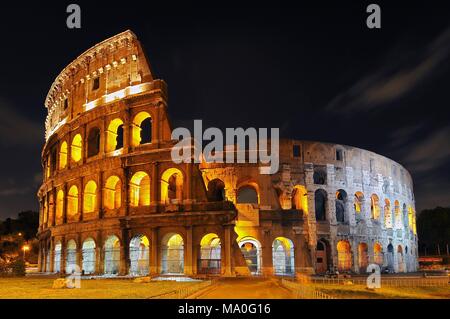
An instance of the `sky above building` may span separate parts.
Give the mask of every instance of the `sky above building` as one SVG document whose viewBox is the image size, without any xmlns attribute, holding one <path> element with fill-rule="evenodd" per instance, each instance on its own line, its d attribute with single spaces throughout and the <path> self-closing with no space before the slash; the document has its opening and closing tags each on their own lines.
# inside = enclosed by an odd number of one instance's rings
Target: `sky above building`
<svg viewBox="0 0 450 319">
<path fill-rule="evenodd" d="M 0 26 L 2 30 L 0 96 L 0 218 L 14 217 L 22 210 L 39 209 L 36 194 L 42 179 L 40 154 L 44 143 L 45 97 L 53 81 L 62 69 L 84 51 L 102 40 L 128 29 L 135 33 L 143 45 L 155 75 L 169 83 L 169 112 L 174 126 L 191 126 L 193 119 L 202 119 L 204 127 L 279 127 L 282 137 L 346 144 L 370 150 L 388 157 L 402 164 L 413 176 L 417 210 L 450 205 L 450 111 L 448 94 L 450 79 L 450 9 L 444 2 L 415 4 L 404 1 L 377 2 L 381 7 L 381 30 L 367 29 L 366 22 L 368 1 L 341 1 L 317 5 L 250 2 L 244 4 L 237 2 L 190 2 L 182 4 L 176 1 L 159 4 L 150 1 L 136 2 L 77 2 L 81 7 L 81 29 L 68 29 L 66 23 L 68 2 L 57 3 L 3 4 Z"/>
</svg>

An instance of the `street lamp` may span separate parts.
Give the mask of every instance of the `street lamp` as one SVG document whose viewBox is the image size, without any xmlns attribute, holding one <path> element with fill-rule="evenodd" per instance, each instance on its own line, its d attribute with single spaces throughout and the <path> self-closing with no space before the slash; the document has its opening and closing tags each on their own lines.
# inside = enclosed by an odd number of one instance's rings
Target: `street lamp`
<svg viewBox="0 0 450 319">
<path fill-rule="evenodd" d="M 23 260 L 25 263 L 25 258 L 26 252 L 30 250 L 30 249 L 29 245 L 25 245 L 22 247 L 23 253 Z"/>
</svg>

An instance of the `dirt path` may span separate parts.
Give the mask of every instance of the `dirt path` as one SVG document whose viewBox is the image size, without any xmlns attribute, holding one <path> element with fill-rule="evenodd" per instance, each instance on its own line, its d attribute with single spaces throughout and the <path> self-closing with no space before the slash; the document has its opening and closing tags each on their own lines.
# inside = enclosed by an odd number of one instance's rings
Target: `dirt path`
<svg viewBox="0 0 450 319">
<path fill-rule="evenodd" d="M 292 293 L 287 289 L 281 286 L 277 280 L 273 279 L 251 278 L 224 278 L 219 280 L 217 284 L 212 288 L 201 294 L 195 297 L 199 299 L 289 299 L 293 298 Z"/>
</svg>

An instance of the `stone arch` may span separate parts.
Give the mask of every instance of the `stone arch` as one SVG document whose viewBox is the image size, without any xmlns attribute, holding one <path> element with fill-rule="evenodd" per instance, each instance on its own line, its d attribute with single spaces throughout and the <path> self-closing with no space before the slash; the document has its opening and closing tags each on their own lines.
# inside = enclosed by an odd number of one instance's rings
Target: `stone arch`
<svg viewBox="0 0 450 319">
<path fill-rule="evenodd" d="M 403 249 L 401 245 L 398 245 L 397 248 L 397 260 L 398 272 L 405 272 L 405 262 L 404 258 Z"/>
<path fill-rule="evenodd" d="M 238 204 L 249 204 L 258 205 L 260 200 L 260 197 L 258 191 L 258 187 L 253 184 L 255 183 L 247 183 L 238 187 L 237 191 L 236 202 Z"/>
<path fill-rule="evenodd" d="M 152 120 L 151 115 L 147 112 L 143 111 L 138 113 L 133 119 L 132 132 L 132 146 L 134 147 L 138 146 L 142 144 L 151 143 L 152 139 Z"/>
<path fill-rule="evenodd" d="M 380 209 L 379 202 L 379 198 L 376 194 L 372 194 L 371 197 L 371 218 L 374 220 L 378 220 L 380 216 Z"/>
<path fill-rule="evenodd" d="M 123 126 L 124 124 L 121 118 L 116 118 L 112 120 L 111 120 L 108 126 L 106 133 L 106 152 L 108 153 L 123 148 L 124 143 L 123 142 Z"/>
<path fill-rule="evenodd" d="M 130 242 L 130 274 L 134 276 L 144 276 L 149 274 L 149 266 L 150 244 L 149 239 L 144 235 L 139 234 L 133 237 Z"/>
<path fill-rule="evenodd" d="M 161 245 L 161 273 L 166 274 L 184 274 L 184 239 L 180 234 L 176 233 L 168 233 L 162 238 Z"/>
<path fill-rule="evenodd" d="M 359 271 L 360 273 L 364 273 L 366 272 L 369 261 L 368 249 L 368 245 L 366 243 L 362 242 L 358 244 L 358 263 Z"/>
<path fill-rule="evenodd" d="M 300 210 L 304 212 L 306 215 L 308 212 L 308 202 L 307 191 L 304 185 L 295 185 L 293 189 L 291 200 L 292 200 L 292 209 Z"/>
<path fill-rule="evenodd" d="M 252 275 L 256 275 L 261 274 L 262 266 L 262 247 L 259 241 L 252 237 L 245 237 L 237 241 L 247 265 Z"/>
<path fill-rule="evenodd" d="M 72 141 L 71 148 L 71 158 L 74 162 L 78 162 L 81 160 L 82 156 L 82 139 L 81 134 L 76 134 L 73 139 Z"/>
<path fill-rule="evenodd" d="M 385 227 L 390 229 L 393 225 L 392 224 L 392 217 L 391 204 L 389 199 L 387 198 L 386 197 L 385 202 L 384 211 Z"/>
<path fill-rule="evenodd" d="M 104 196 L 103 203 L 105 208 L 110 210 L 117 209 L 121 207 L 121 200 L 122 184 L 120 178 L 117 176 L 113 175 L 108 177 L 105 184 L 104 192 Z"/>
<path fill-rule="evenodd" d="M 177 204 L 182 202 L 183 196 L 184 176 L 180 169 L 176 168 L 167 168 L 161 176 L 161 200 L 165 203 L 173 203 Z"/>
<path fill-rule="evenodd" d="M 130 190 L 129 191 L 130 197 L 129 202 L 130 200 L 130 206 L 134 207 L 141 206 L 146 206 L 150 205 L 150 180 L 149 176 L 146 172 L 141 171 L 137 172 L 131 177 L 129 185 Z"/>
<path fill-rule="evenodd" d="M 202 237 L 200 244 L 200 251 L 197 270 L 198 274 L 220 274 L 221 270 L 221 242 L 220 238 L 217 234 L 213 233 L 209 233 Z"/>
<path fill-rule="evenodd" d="M 87 157 L 92 157 L 98 155 L 100 151 L 100 134 L 101 136 L 100 129 L 97 127 L 91 127 L 88 133 L 88 142 L 87 153 Z"/>
<path fill-rule="evenodd" d="M 382 246 L 380 243 L 376 242 L 377 243 L 374 243 L 373 249 L 374 263 L 380 265 L 378 266 L 382 266 L 384 262 L 383 251 Z"/>
<path fill-rule="evenodd" d="M 57 193 L 56 201 L 56 205 L 55 209 L 56 217 L 57 224 L 58 224 L 62 223 L 63 219 L 64 203 L 64 191 L 60 189 Z"/>
<path fill-rule="evenodd" d="M 76 185 L 72 185 L 69 190 L 67 198 L 67 213 L 68 217 L 72 217 L 77 215 L 78 213 L 78 209 L 79 195 L 78 188 Z"/>
<path fill-rule="evenodd" d="M 361 217 L 362 209 L 363 211 L 364 199 L 364 194 L 361 192 L 359 191 L 355 193 L 354 198 L 354 209 L 357 217 Z"/>
<path fill-rule="evenodd" d="M 272 244 L 272 256 L 273 270 L 275 275 L 288 275 L 290 276 L 295 274 L 294 253 L 294 246 L 293 241 L 285 237 L 277 237 Z"/>
<path fill-rule="evenodd" d="M 330 267 L 329 268 L 331 261 L 331 252 L 330 245 L 328 241 L 322 238 L 317 241 L 316 248 L 316 273 L 325 273 Z"/>
<path fill-rule="evenodd" d="M 396 228 L 400 228 L 401 226 L 401 213 L 400 204 L 398 200 L 395 200 L 394 203 L 394 224 Z"/>
<path fill-rule="evenodd" d="M 395 271 L 394 270 L 394 248 L 392 244 L 393 243 L 389 243 L 387 247 L 387 262 L 388 270 L 391 272 Z"/>
<path fill-rule="evenodd" d="M 86 184 L 84 189 L 83 198 L 83 213 L 92 213 L 96 211 L 97 209 L 97 185 L 94 180 L 89 180 Z"/>
<path fill-rule="evenodd" d="M 121 244 L 119 238 L 115 235 L 111 235 L 107 237 L 104 246 L 104 273 L 110 275 L 118 275 L 120 268 L 120 257 L 121 251 L 120 253 Z"/>
<path fill-rule="evenodd" d="M 62 246 L 61 241 L 56 241 L 54 248 L 54 255 L 53 268 L 54 272 L 59 273 L 61 270 L 62 249 Z"/>
<path fill-rule="evenodd" d="M 70 274 L 71 273 L 76 272 L 76 267 L 78 267 L 77 262 L 77 244 L 75 240 L 74 239 L 70 239 L 67 243 L 66 250 L 66 262 L 65 269 L 66 273 Z"/>
<path fill-rule="evenodd" d="M 346 216 L 347 210 L 346 208 L 347 204 L 347 198 L 348 198 L 347 194 L 344 190 L 340 189 L 336 192 L 335 207 L 336 221 L 339 223 L 345 223 L 347 218 Z"/>
<path fill-rule="evenodd" d="M 324 221 L 328 218 L 326 218 L 327 210 L 327 194 L 325 190 L 321 189 L 317 189 L 315 192 L 315 216 L 317 221 Z"/>
<path fill-rule="evenodd" d="M 338 261 L 338 270 L 341 271 L 350 271 L 352 267 L 352 258 L 351 247 L 350 243 L 346 240 L 341 240 L 337 243 Z"/>
<path fill-rule="evenodd" d="M 225 192 L 225 183 L 220 179 L 216 178 L 208 182 L 207 193 L 208 200 L 214 202 L 219 201 L 223 201 L 226 199 Z"/>
<path fill-rule="evenodd" d="M 66 168 L 67 164 L 68 154 L 68 146 L 66 141 L 64 141 L 61 145 L 59 155 L 59 168 L 60 170 Z"/>
<path fill-rule="evenodd" d="M 90 236 L 83 241 L 82 248 L 82 273 L 85 274 L 91 274 L 95 273 L 96 261 L 96 244 L 94 240 Z"/>
</svg>

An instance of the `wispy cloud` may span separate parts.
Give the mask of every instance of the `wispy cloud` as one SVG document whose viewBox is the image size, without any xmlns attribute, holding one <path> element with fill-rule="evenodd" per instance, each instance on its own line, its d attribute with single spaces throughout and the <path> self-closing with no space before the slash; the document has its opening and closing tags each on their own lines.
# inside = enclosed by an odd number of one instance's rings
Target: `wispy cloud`
<svg viewBox="0 0 450 319">
<path fill-rule="evenodd" d="M 0 98 L 0 145 L 9 147 L 18 145 L 21 146 L 33 147 L 37 145 L 41 145 L 43 142 L 43 124 L 31 120 L 23 115 L 6 101 Z"/>
<path fill-rule="evenodd" d="M 393 101 L 403 96 L 412 90 L 420 83 L 432 77 L 435 70 L 444 63 L 447 63 L 450 56 L 450 28 L 443 32 L 423 50 L 416 55 L 413 61 L 406 63 L 403 61 L 397 61 L 393 63 L 389 60 L 383 62 L 383 66 L 380 70 L 365 77 L 360 80 L 347 90 L 336 96 L 327 106 L 327 111 L 336 111 L 349 113 L 361 111 L 362 112 L 369 111 Z"/>
<path fill-rule="evenodd" d="M 1 189 L 0 192 L 0 197 L 8 196 L 21 195 L 26 194 L 30 192 L 30 188 L 28 187 L 24 187 L 22 188 L 11 188 Z"/>
</svg>

